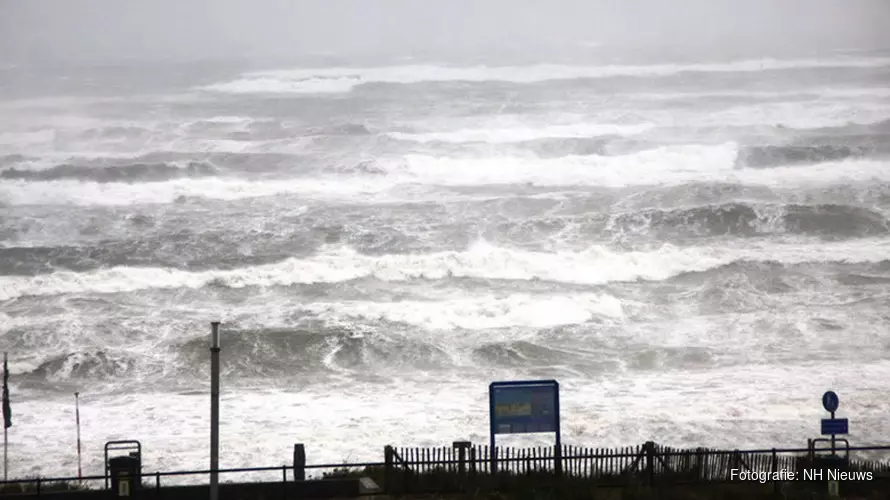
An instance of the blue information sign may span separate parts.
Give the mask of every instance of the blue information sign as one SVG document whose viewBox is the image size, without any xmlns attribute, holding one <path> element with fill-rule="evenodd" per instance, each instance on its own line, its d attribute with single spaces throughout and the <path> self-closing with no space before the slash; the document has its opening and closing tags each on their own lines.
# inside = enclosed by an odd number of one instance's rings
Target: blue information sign
<svg viewBox="0 0 890 500">
<path fill-rule="evenodd" d="M 492 383 L 490 387 L 490 410 L 493 434 L 509 434 L 558 432 L 559 426 L 558 393 L 558 383 L 554 381 L 507 383 L 501 382 Z"/>
<path fill-rule="evenodd" d="M 490 441 L 492 450 L 496 449 L 495 435 L 500 434 L 513 434 L 555 432 L 556 454 L 561 451 L 559 397 L 559 383 L 554 380 L 540 380 L 538 381 L 512 381 L 491 383 L 489 389 L 490 417 Z M 496 454 L 492 453 L 491 471 L 497 471 Z"/>
<path fill-rule="evenodd" d="M 839 399 L 836 393 L 832 391 L 828 391 L 823 394 L 822 401 L 823 406 L 825 410 L 832 413 L 836 411 L 839 405 Z"/>
<path fill-rule="evenodd" d="M 839 434 L 843 435 L 848 434 L 848 418 L 834 418 L 830 419 L 821 419 L 821 435 L 834 435 Z"/>
</svg>

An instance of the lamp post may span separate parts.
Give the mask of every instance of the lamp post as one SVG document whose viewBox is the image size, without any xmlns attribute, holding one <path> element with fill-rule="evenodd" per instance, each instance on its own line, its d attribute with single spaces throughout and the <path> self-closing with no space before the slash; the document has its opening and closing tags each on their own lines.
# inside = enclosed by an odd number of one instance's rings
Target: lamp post
<svg viewBox="0 0 890 500">
<path fill-rule="evenodd" d="M 211 322 L 211 344 L 210 348 L 211 356 L 211 411 L 210 460 L 211 477 L 210 478 L 210 500 L 218 500 L 219 439 L 219 380 L 220 376 L 219 361 L 220 346 L 219 341 L 219 326 L 220 322 L 216 321 Z"/>
</svg>

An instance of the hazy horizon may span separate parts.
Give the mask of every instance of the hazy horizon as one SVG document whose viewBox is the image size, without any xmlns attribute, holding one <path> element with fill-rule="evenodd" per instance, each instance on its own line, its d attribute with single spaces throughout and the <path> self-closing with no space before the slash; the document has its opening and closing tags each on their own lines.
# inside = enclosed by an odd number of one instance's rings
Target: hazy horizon
<svg viewBox="0 0 890 500">
<path fill-rule="evenodd" d="M 323 54 L 345 56 L 457 57 L 487 54 L 562 54 L 595 50 L 618 53 L 628 49 L 682 53 L 693 52 L 779 54 L 841 49 L 890 48 L 890 2 L 879 0 L 814 0 L 757 1 L 691 0 L 682 9 L 649 0 L 540 1 L 424 2 L 401 0 L 354 1 L 350 0 L 262 0 L 257 2 L 196 0 L 188 2 L 158 1 L 113 2 L 102 0 L 63 2 L 49 0 L 17 1 L 1 0 L 0 11 L 0 59 L 5 65 L 44 62 L 104 63 L 129 60 L 161 60 L 295 58 Z"/>
</svg>

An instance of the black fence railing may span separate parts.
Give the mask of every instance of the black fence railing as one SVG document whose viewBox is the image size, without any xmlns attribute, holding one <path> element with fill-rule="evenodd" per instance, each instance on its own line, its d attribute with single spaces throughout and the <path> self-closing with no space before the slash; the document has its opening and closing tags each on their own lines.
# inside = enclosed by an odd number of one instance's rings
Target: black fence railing
<svg viewBox="0 0 890 500">
<path fill-rule="evenodd" d="M 642 445 L 618 448 L 589 448 L 576 446 L 517 448 L 499 447 L 495 449 L 482 445 L 464 447 L 408 448 L 384 447 L 384 462 L 313 464 L 298 463 L 278 466 L 222 469 L 217 471 L 222 488 L 240 486 L 280 492 L 279 498 L 287 498 L 303 481 L 297 480 L 308 476 L 310 482 L 358 481 L 361 476 L 371 478 L 380 491 L 363 491 L 361 494 L 457 491 L 495 479 L 502 486 L 507 478 L 551 477 L 554 481 L 579 482 L 595 486 L 692 484 L 733 482 L 739 472 L 774 475 L 777 471 L 793 471 L 797 473 L 806 468 L 819 467 L 819 457 L 830 452 L 813 448 L 777 448 L 746 450 L 677 449 L 648 442 Z M 0 496 L 43 496 L 60 492 L 81 493 L 86 496 L 107 490 L 109 475 L 79 477 L 27 478 L 0 482 Z M 139 497 L 159 496 L 178 498 L 173 490 L 187 488 L 206 488 L 212 470 L 140 472 L 136 479 Z M 869 471 L 873 478 L 890 481 L 890 463 L 885 459 L 856 459 L 856 454 L 890 454 L 890 445 L 850 447 L 836 450 L 839 455 L 846 457 L 843 467 L 848 471 Z M 771 479 L 769 483 L 778 484 L 783 480 Z"/>
</svg>

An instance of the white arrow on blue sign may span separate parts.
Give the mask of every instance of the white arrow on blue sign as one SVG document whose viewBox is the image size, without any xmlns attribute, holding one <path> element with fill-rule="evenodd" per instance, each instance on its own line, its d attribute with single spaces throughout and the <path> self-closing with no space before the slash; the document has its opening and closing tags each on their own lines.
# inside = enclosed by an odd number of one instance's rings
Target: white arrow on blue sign
<svg viewBox="0 0 890 500">
<path fill-rule="evenodd" d="M 823 394 L 822 401 L 823 406 L 827 412 L 835 412 L 839 405 L 839 399 L 836 393 L 832 391 L 828 391 Z"/>
</svg>

